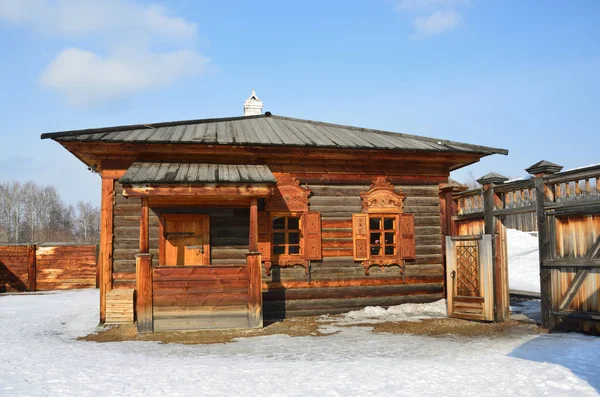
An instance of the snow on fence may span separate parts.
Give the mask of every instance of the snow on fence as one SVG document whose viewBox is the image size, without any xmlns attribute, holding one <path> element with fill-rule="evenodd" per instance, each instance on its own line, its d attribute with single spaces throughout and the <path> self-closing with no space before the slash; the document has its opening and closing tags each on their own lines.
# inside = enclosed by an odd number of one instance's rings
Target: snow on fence
<svg viewBox="0 0 600 397">
<path fill-rule="evenodd" d="M 494 234 L 497 247 L 506 246 L 506 228 L 515 228 L 524 231 L 538 230 L 539 266 L 543 325 L 550 329 L 574 330 L 600 334 L 600 164 L 561 172 L 562 167 L 547 161 L 540 161 L 526 170 L 534 178 L 507 182 L 508 178 L 492 172 L 478 180 L 484 188 L 468 190 L 452 183 L 442 188 L 444 212 L 442 226 L 446 235 L 461 236 L 484 234 Z M 496 249 L 497 256 L 502 254 L 502 249 Z M 503 284 L 495 281 L 497 289 Z M 531 224 L 535 219 L 535 227 Z"/>
<path fill-rule="evenodd" d="M 0 245 L 0 292 L 13 292 L 59 290 L 81 288 L 95 288 L 97 284 L 97 245 L 91 245 L 51 243 L 43 243 L 38 245 L 34 244 L 20 245 Z"/>
</svg>

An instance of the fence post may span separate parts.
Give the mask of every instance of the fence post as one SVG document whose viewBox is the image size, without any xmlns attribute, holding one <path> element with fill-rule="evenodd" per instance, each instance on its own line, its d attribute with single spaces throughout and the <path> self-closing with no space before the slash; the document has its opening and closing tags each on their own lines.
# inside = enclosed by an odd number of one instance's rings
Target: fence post
<svg viewBox="0 0 600 397">
<path fill-rule="evenodd" d="M 28 245 L 27 250 L 28 275 L 28 291 L 32 292 L 36 291 L 37 287 L 37 261 L 36 259 L 37 245 Z"/>
<path fill-rule="evenodd" d="M 509 307 L 508 276 L 508 269 L 506 257 L 498 251 L 504 248 L 497 243 L 497 220 L 493 213 L 495 202 L 494 186 L 506 182 L 508 178 L 496 173 L 489 173 L 477 180 L 483 187 L 484 234 L 492 235 L 493 278 L 494 321 L 499 322 L 508 321 L 510 313 Z"/>
<path fill-rule="evenodd" d="M 545 208 L 546 194 L 548 188 L 554 197 L 553 185 L 546 187 L 544 177 L 559 172 L 563 167 L 559 165 L 543 160 L 526 169 L 527 172 L 535 177 L 535 194 L 538 231 L 540 281 L 541 307 L 542 326 L 547 329 L 553 329 L 555 325 L 555 317 L 551 315 L 552 307 L 551 268 L 544 266 L 544 261 L 551 258 L 556 254 L 552 248 L 555 244 L 556 237 L 555 230 L 555 218 L 546 216 Z"/>
</svg>

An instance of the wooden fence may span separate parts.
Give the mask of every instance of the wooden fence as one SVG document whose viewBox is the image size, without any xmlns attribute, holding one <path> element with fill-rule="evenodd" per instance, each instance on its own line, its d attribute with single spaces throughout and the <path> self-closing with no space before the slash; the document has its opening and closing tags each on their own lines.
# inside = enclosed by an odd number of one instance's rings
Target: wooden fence
<svg viewBox="0 0 600 397">
<path fill-rule="evenodd" d="M 97 252 L 97 245 L 84 245 L 45 243 L 37 245 L 33 244 L 23 245 L 0 245 L 0 292 L 44 291 L 51 290 L 59 290 L 81 288 L 93 288 L 97 286 L 97 268 L 96 264 Z"/>
<path fill-rule="evenodd" d="M 543 326 L 552 330 L 571 330 L 600 334 L 600 165 L 592 166 L 561 172 L 562 167 L 544 160 L 526 169 L 534 178 L 526 180 L 506 182 L 507 178 L 495 173 L 488 174 L 479 180 L 484 188 L 464 191 L 455 186 L 449 186 L 442 190 L 445 200 L 445 234 L 450 235 L 474 235 L 486 233 L 495 235 L 495 244 L 506 243 L 502 235 L 507 227 L 512 228 L 520 222 L 521 230 L 538 230 L 540 253 L 540 278 Z M 535 218 L 535 227 L 531 224 Z"/>
</svg>

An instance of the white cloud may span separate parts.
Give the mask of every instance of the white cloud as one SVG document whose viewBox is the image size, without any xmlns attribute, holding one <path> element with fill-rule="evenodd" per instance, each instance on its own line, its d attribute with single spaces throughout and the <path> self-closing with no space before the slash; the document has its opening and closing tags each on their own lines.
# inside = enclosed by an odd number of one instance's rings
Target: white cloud
<svg viewBox="0 0 600 397">
<path fill-rule="evenodd" d="M 460 25 L 462 17 L 458 12 L 451 10 L 449 11 L 437 11 L 427 16 L 418 16 L 413 21 L 414 28 L 419 33 L 428 36 L 439 34 L 453 29 Z"/>
<path fill-rule="evenodd" d="M 44 35 L 54 35 L 71 42 L 69 47 L 62 50 L 43 72 L 40 81 L 42 85 L 66 97 L 74 104 L 90 104 L 133 94 L 147 89 L 165 86 L 188 75 L 204 73 L 210 60 L 198 53 L 195 47 L 198 34 L 198 25 L 183 18 L 173 16 L 167 8 L 157 5 L 140 4 L 133 0 L 0 0 L 0 19 L 16 25 L 23 25 Z M 160 52 L 152 49 L 160 45 Z"/>
<path fill-rule="evenodd" d="M 119 52 L 106 56 L 102 56 L 90 51 L 74 48 L 69 48 L 64 50 L 54 59 L 41 76 L 41 83 L 46 87 L 62 93 L 71 103 L 85 105 L 121 97 L 148 89 L 165 86 L 182 77 L 204 71 L 209 61 L 193 51 L 181 50 L 168 53 L 131 53 Z"/>
<path fill-rule="evenodd" d="M 396 10 L 401 13 L 412 15 L 412 24 L 417 34 L 423 36 L 431 36 L 440 34 L 457 28 L 462 22 L 462 14 L 457 10 L 461 7 L 470 5 L 470 0 L 399 0 Z"/>
</svg>

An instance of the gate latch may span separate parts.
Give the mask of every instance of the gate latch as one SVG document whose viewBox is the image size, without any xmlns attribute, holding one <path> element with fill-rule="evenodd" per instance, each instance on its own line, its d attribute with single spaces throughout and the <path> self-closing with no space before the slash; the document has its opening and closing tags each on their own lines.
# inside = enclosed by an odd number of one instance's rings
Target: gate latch
<svg viewBox="0 0 600 397">
<path fill-rule="evenodd" d="M 186 249 L 193 250 L 200 250 L 201 253 L 204 253 L 204 246 L 202 245 L 188 245 L 190 246 L 185 246 Z"/>
<path fill-rule="evenodd" d="M 453 270 L 450 274 L 451 279 L 452 278 L 455 278 L 456 274 L 457 273 Z"/>
</svg>

